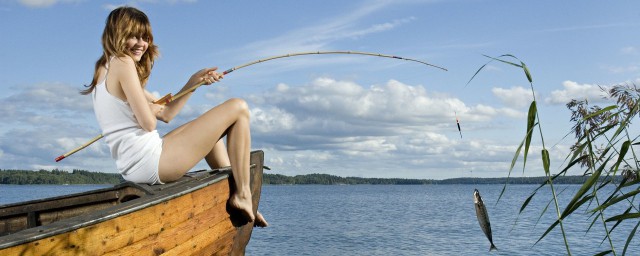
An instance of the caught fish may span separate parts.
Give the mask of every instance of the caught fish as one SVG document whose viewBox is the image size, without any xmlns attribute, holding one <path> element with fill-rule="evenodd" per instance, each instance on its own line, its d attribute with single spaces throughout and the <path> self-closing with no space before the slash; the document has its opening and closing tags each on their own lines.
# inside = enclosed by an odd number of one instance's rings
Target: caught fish
<svg viewBox="0 0 640 256">
<path fill-rule="evenodd" d="M 479 191 L 476 188 L 474 191 L 474 202 L 477 218 L 480 226 L 483 231 L 490 242 L 490 251 L 498 249 L 494 244 L 492 240 L 492 234 L 491 227 L 487 210 L 480 195 Z"/>
</svg>

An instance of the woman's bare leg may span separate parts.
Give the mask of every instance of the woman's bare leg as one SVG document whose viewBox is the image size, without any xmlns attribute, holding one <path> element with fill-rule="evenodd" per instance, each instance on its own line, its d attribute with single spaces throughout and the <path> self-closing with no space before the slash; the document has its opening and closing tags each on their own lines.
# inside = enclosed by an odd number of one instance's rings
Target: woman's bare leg
<svg viewBox="0 0 640 256">
<path fill-rule="evenodd" d="M 254 217 L 251 198 L 249 168 L 250 141 L 249 118 L 249 112 L 248 107 L 244 101 L 239 99 L 231 99 L 208 111 L 201 116 L 166 135 L 163 139 L 163 150 L 160 158 L 159 171 L 160 181 L 167 182 L 177 180 L 182 176 L 202 159 L 211 154 L 222 136 L 227 134 L 228 154 L 233 173 L 236 187 L 236 192 L 230 197 L 230 204 L 244 213 L 250 221 L 254 221 Z"/>
<path fill-rule="evenodd" d="M 210 168 L 214 169 L 231 166 L 226 147 L 222 139 L 220 139 L 215 145 L 213 149 L 205 156 L 205 159 Z"/>
<path fill-rule="evenodd" d="M 219 140 L 214 147 L 214 148 L 205 158 L 209 166 L 213 169 L 230 166 L 230 162 L 226 148 L 222 140 Z M 269 224 L 263 216 L 258 210 L 255 216 L 254 226 L 259 227 L 267 227 Z M 236 175 L 234 172 L 234 177 Z"/>
</svg>

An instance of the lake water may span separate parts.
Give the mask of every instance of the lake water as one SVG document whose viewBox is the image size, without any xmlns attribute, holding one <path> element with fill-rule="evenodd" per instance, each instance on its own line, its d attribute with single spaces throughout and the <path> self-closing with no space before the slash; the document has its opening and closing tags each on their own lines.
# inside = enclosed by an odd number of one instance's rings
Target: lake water
<svg viewBox="0 0 640 256">
<path fill-rule="evenodd" d="M 555 210 L 552 205 L 540 219 L 540 214 L 551 198 L 548 190 L 541 190 L 522 215 L 518 215 L 521 204 L 537 186 L 531 185 L 509 185 L 499 204 L 495 204 L 503 185 L 372 185 L 332 186 L 318 185 L 272 186 L 264 186 L 259 209 L 271 224 L 270 228 L 255 228 L 246 255 L 562 255 L 567 253 L 558 227 L 536 245 L 533 245 L 554 220 Z M 603 243 L 604 235 L 602 225 L 599 221 L 586 233 L 592 220 L 589 213 L 580 210 L 564 222 L 571 251 L 574 255 L 591 255 L 609 249 L 608 240 Z M 105 186 L 16 186 L 0 185 L 0 204 L 96 189 Z M 492 226 L 494 242 L 499 250 L 489 252 L 489 242 L 481 230 L 476 218 L 472 195 L 475 187 L 480 191 L 487 206 Z M 622 252 L 626 239 L 637 220 L 625 222 L 617 227 L 612 235 L 617 253 Z M 563 207 L 580 186 L 566 185 L 560 189 L 567 188 L 560 197 Z M 640 255 L 640 239 L 637 233 L 627 252 L 628 255 Z M 606 216 L 612 216 L 614 212 L 608 212 Z"/>
</svg>

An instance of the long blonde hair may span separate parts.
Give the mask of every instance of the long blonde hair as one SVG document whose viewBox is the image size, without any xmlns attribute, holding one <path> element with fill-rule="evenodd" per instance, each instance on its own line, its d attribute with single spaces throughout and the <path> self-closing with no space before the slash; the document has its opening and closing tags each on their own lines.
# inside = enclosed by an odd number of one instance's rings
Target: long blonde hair
<svg viewBox="0 0 640 256">
<path fill-rule="evenodd" d="M 96 63 L 92 81 L 87 89 L 81 91 L 81 94 L 90 94 L 94 89 L 98 82 L 99 68 L 105 66 L 109 58 L 113 56 L 119 57 L 123 57 L 130 54 L 126 48 L 126 41 L 132 37 L 143 37 L 148 43 L 148 48 L 141 58 L 140 62 L 136 62 L 136 70 L 142 86 L 146 85 L 155 59 L 159 54 L 158 47 L 153 42 L 153 37 L 149 20 L 145 13 L 135 8 L 125 6 L 114 9 L 108 16 L 102 37 L 103 53 Z"/>
</svg>

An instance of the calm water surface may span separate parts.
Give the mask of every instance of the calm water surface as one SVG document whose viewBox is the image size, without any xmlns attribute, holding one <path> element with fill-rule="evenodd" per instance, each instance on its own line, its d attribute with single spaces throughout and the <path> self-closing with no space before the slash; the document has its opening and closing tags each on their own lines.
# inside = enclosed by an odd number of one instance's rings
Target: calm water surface
<svg viewBox="0 0 640 256">
<path fill-rule="evenodd" d="M 349 186 L 300 185 L 296 186 L 264 186 L 259 208 L 268 220 L 271 226 L 265 229 L 255 228 L 246 255 L 562 255 L 566 253 L 559 227 L 534 246 L 539 237 L 554 220 L 555 211 L 552 205 L 540 219 L 540 213 L 550 201 L 549 191 L 540 191 L 523 214 L 518 215 L 521 204 L 537 186 L 519 185 L 510 185 L 499 203 L 495 204 L 503 185 L 361 185 Z M 573 255 L 591 255 L 608 249 L 608 242 L 600 244 L 604 238 L 602 224 L 598 222 L 586 233 L 591 221 L 589 214 L 580 211 L 564 222 Z M 0 185 L 0 204 L 79 192 L 106 187 L 93 185 L 50 186 L 46 185 L 26 186 Z M 499 251 L 488 252 L 489 243 L 479 227 L 475 214 L 472 195 L 475 187 L 480 191 L 487 206 L 493 231 L 493 239 Z M 613 234 L 616 250 L 621 254 L 626 238 L 635 223 L 627 222 L 617 227 Z M 566 189 L 560 198 L 564 206 L 580 186 L 571 185 L 561 187 Z M 640 255 L 640 242 L 637 234 L 630 247 L 627 255 Z"/>
<path fill-rule="evenodd" d="M 534 247 L 537 240 L 554 220 L 555 210 L 550 207 L 537 224 L 541 212 L 549 202 L 549 191 L 540 191 L 523 214 L 517 216 L 522 203 L 537 186 L 519 185 L 509 185 L 499 204 L 495 204 L 503 185 L 367 185 L 345 186 L 302 185 L 298 186 L 264 186 L 259 208 L 272 226 L 264 229 L 255 228 L 246 255 L 562 255 L 567 253 L 558 227 Z M 568 219 L 565 226 L 568 234 L 571 252 L 575 255 L 591 255 L 608 249 L 608 243 L 600 244 L 604 237 L 601 223 L 596 224 L 589 233 L 585 233 L 592 220 L 583 211 Z M 472 194 L 475 187 L 479 190 L 487 206 L 492 226 L 494 242 L 500 251 L 488 252 L 489 243 L 479 226 L 475 213 Z M 614 245 L 621 253 L 625 240 L 636 221 L 623 224 L 616 228 Z M 565 205 L 573 194 L 580 188 L 576 185 L 565 186 L 563 201 Z M 629 249 L 628 255 L 640 255 L 640 243 L 636 237 Z"/>
</svg>

